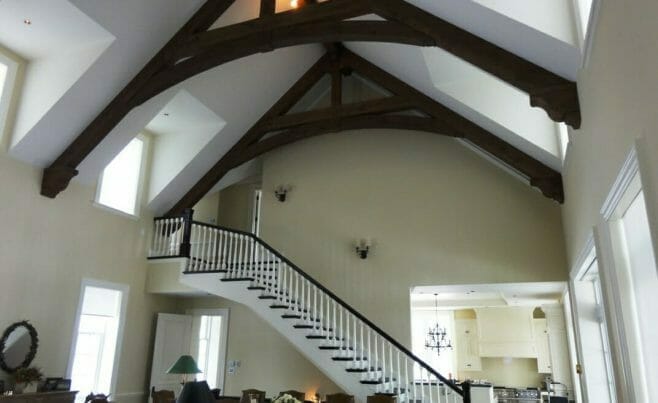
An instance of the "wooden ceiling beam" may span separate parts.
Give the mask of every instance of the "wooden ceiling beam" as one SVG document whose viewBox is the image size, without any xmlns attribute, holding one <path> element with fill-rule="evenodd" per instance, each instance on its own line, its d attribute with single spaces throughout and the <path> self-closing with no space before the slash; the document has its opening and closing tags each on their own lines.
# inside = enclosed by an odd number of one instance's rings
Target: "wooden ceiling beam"
<svg viewBox="0 0 658 403">
<path fill-rule="evenodd" d="M 167 55 L 181 43 L 191 36 L 207 30 L 230 6 L 236 0 L 207 0 L 199 9 L 184 25 L 141 70 L 82 132 L 56 159 L 43 173 L 41 188 L 41 194 L 46 197 L 53 198 L 68 186 L 71 179 L 78 174 L 77 167 L 125 116 L 136 106 L 134 99 L 146 83 L 159 72 L 171 66 Z"/>
<path fill-rule="evenodd" d="M 366 115 L 377 115 L 408 110 L 414 108 L 414 103 L 402 97 L 390 97 L 334 106 L 275 117 L 263 123 L 260 128 L 265 133 L 330 119 L 342 119 L 355 116 Z"/>
<path fill-rule="evenodd" d="M 254 31 L 203 49 L 203 53 L 194 53 L 194 44 L 180 48 L 185 51 L 171 60 L 181 60 L 171 68 L 154 77 L 142 90 L 136 102 L 142 103 L 163 91 L 193 76 L 228 62 L 258 53 L 270 52 L 276 49 L 302 44 L 317 43 L 359 41 L 400 43 L 419 46 L 431 46 L 432 42 L 430 38 L 396 22 L 380 21 L 357 21 L 331 21 L 319 23 L 287 26 L 280 28 Z M 188 54 L 195 54 L 183 60 Z M 335 0 L 320 4 L 317 7 Z"/>
<path fill-rule="evenodd" d="M 402 0 L 332 0 L 319 3 L 307 1 L 299 9 L 273 14 L 274 1 L 261 0 L 262 14 L 259 18 L 225 27 L 207 30 L 235 0 L 208 0 L 200 9 L 84 130 L 50 166 L 44 170 L 41 192 L 44 196 L 54 197 L 68 186 L 69 181 L 77 174 L 77 167 L 122 119 L 134 108 L 161 92 L 202 72 L 239 58 L 284 47 L 317 42 L 364 41 L 400 43 L 421 46 L 438 46 L 471 63 L 529 94 L 531 104 L 544 108 L 555 121 L 565 121 L 574 127 L 580 126 L 580 116 L 576 84 L 556 75 Z M 387 21 L 344 20 L 373 13 L 385 17 Z M 334 107 L 337 103 L 338 86 L 333 85 Z"/>
<path fill-rule="evenodd" d="M 580 109 L 576 83 L 563 78 L 545 69 L 448 22 L 403 0 L 369 0 L 375 12 L 382 17 L 392 21 L 397 21 L 432 38 L 435 45 L 491 74 L 513 86 L 529 94 L 531 105 L 544 109 L 553 121 L 564 122 L 577 129 L 581 123 Z"/>
</svg>

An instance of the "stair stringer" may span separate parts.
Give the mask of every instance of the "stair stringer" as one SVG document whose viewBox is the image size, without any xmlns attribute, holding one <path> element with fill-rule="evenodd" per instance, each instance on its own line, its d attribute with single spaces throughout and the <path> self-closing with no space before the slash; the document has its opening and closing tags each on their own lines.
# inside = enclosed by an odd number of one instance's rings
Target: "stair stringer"
<svg viewBox="0 0 658 403">
<path fill-rule="evenodd" d="M 360 375 L 349 373 L 345 370 L 347 366 L 342 362 L 333 361 L 334 352 L 318 349 L 324 341 L 307 339 L 308 330 L 293 328 L 294 320 L 281 318 L 280 311 L 274 310 L 269 307 L 270 301 L 258 299 L 259 293 L 246 289 L 250 282 L 221 282 L 223 274 L 213 273 L 201 273 L 189 274 L 181 273 L 179 279 L 181 283 L 193 288 L 240 303 L 248 307 L 280 333 L 284 337 L 306 358 L 325 374 L 329 378 L 346 392 L 355 396 L 355 400 L 360 403 L 365 403 L 368 395 L 376 393 L 376 387 L 360 384 Z"/>
</svg>

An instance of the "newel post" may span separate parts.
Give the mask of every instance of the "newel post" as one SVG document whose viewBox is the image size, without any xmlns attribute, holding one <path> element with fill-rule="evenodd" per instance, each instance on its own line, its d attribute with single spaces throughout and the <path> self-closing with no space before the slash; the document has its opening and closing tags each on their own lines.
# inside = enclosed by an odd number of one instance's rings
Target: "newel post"
<svg viewBox="0 0 658 403">
<path fill-rule="evenodd" d="M 186 257 L 190 258 L 191 246 L 191 237 L 193 216 L 194 210 L 192 209 L 185 209 L 182 214 L 183 220 L 183 236 L 179 251 L 180 255 Z"/>
<path fill-rule="evenodd" d="M 467 381 L 462 383 L 462 389 L 464 394 L 463 397 L 463 402 L 466 403 L 471 403 L 471 385 L 469 381 Z"/>
</svg>

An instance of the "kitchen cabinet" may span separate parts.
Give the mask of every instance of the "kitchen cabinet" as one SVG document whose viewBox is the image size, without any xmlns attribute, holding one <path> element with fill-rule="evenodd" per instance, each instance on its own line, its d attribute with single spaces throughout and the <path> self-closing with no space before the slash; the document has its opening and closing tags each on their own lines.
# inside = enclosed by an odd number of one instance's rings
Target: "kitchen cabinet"
<svg viewBox="0 0 658 403">
<path fill-rule="evenodd" d="M 458 367 L 458 371 L 481 371 L 482 369 L 479 351 L 478 328 L 476 319 L 457 319 L 455 322 L 456 343 Z"/>
<path fill-rule="evenodd" d="M 546 315 L 546 320 L 548 332 L 548 338 L 551 361 L 551 370 L 553 381 L 562 383 L 566 386 L 568 390 L 572 390 L 573 385 L 572 380 L 572 375 L 569 362 L 569 356 L 566 326 L 564 316 L 564 312 L 561 306 L 544 306 L 542 308 Z"/>
<path fill-rule="evenodd" d="M 537 360 L 538 372 L 547 374 L 552 373 L 551 362 L 551 354 L 547 324 L 546 319 L 533 319 L 533 329 L 535 342 L 535 346 L 537 353 Z"/>
<path fill-rule="evenodd" d="M 476 309 L 479 338 L 479 351 L 481 357 L 514 358 L 537 358 L 533 332 L 533 307 L 507 307 L 497 308 L 480 308 Z"/>
</svg>

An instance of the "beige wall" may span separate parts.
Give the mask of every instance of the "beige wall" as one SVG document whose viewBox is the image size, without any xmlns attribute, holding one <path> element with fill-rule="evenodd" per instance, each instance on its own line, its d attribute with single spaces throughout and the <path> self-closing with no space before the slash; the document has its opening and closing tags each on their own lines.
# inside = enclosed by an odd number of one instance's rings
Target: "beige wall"
<svg viewBox="0 0 658 403">
<path fill-rule="evenodd" d="M 219 225 L 230 228 L 245 231 L 251 231 L 251 218 L 253 203 L 253 193 L 259 186 L 252 184 L 236 184 L 221 190 L 220 194 L 218 220 Z"/>
<path fill-rule="evenodd" d="M 241 366 L 234 375 L 226 374 L 224 395 L 239 396 L 242 390 L 253 388 L 267 391 L 267 396 L 274 396 L 284 390 L 293 389 L 305 392 L 307 399 L 311 399 L 316 392 L 323 395 L 341 390 L 317 368 L 298 352 L 292 344 L 245 306 L 231 301 L 219 298 L 198 298 L 185 300 L 180 306 L 181 310 L 192 309 L 229 308 L 229 330 L 227 352 L 227 360 L 241 360 Z"/>
<path fill-rule="evenodd" d="M 146 265 L 145 250 L 151 225 L 150 217 L 135 221 L 92 206 L 95 189 L 73 183 L 54 200 L 39 196 L 41 171 L 14 161 L 0 154 L 0 186 L 3 190 L 0 207 L 0 220 L 3 224 L 0 234 L 0 276 L 0 328 L 4 328 L 16 321 L 26 319 L 33 323 L 39 333 L 40 345 L 34 364 L 42 368 L 47 376 L 65 376 L 71 347 L 71 340 L 80 290 L 80 281 L 85 277 L 130 285 L 130 290 L 117 385 L 117 401 L 122 402 L 143 401 L 147 387 L 152 347 L 154 313 L 162 311 L 176 311 L 176 300 L 145 294 Z"/>
<path fill-rule="evenodd" d="M 654 234 L 658 234 L 658 157 L 658 115 L 655 110 L 658 103 L 658 48 L 656 21 L 658 14 L 658 2 L 651 0 L 631 1 L 601 1 L 601 10 L 589 66 L 580 72 L 578 83 L 583 123 L 580 130 L 572 131 L 564 172 L 565 193 L 566 199 L 563 211 L 566 240 L 570 263 L 574 263 L 585 243 L 592 227 L 598 222 L 600 209 L 636 137 L 644 137 L 645 143 L 640 151 L 648 156 L 648 177 L 643 178 Z"/>
<path fill-rule="evenodd" d="M 559 206 L 532 188 L 499 169 L 452 139 L 423 133 L 379 131 L 363 133 L 346 133 L 323 136 L 300 142 L 268 154 L 264 159 L 263 189 L 269 189 L 280 183 L 290 183 L 294 189 L 285 203 L 278 203 L 268 191 L 263 196 L 262 233 L 264 239 L 403 343 L 410 345 L 410 319 L 409 288 L 416 285 L 566 280 L 567 276 Z M 368 236 L 374 238 L 374 246 L 367 260 L 358 260 L 353 249 L 354 239 Z"/>
<path fill-rule="evenodd" d="M 193 208 L 194 212 L 193 219 L 196 221 L 202 222 L 210 224 L 217 224 L 218 212 L 220 200 L 220 192 L 214 192 L 201 199 Z"/>
</svg>

